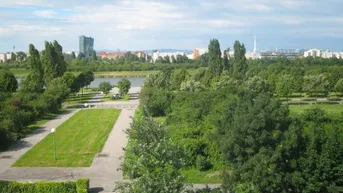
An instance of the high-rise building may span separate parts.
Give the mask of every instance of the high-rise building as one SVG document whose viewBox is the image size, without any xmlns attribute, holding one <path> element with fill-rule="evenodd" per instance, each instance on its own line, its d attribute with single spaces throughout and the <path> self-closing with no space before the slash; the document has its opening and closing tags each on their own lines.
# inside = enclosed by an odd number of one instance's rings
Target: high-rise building
<svg viewBox="0 0 343 193">
<path fill-rule="evenodd" d="M 94 49 L 94 39 L 91 37 L 87 37 L 83 35 L 81 36 L 79 36 L 79 53 L 83 53 L 87 59 L 90 55 L 91 57 L 94 50 L 93 47 Z"/>
</svg>

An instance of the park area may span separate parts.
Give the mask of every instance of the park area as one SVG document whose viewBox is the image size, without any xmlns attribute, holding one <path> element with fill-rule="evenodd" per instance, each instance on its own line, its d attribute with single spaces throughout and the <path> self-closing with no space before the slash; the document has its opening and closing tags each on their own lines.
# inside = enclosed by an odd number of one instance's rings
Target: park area
<svg viewBox="0 0 343 193">
<path fill-rule="evenodd" d="M 17 161 L 14 165 L 14 167 L 89 167 L 92 163 L 95 154 L 101 151 L 108 136 L 119 115 L 120 110 L 114 109 L 90 109 L 88 110 L 82 110 L 78 112 L 72 117 L 57 128 L 55 134 L 50 134 L 32 148 Z M 56 160 L 54 160 L 54 156 L 53 135 L 55 135 L 56 149 Z"/>
</svg>

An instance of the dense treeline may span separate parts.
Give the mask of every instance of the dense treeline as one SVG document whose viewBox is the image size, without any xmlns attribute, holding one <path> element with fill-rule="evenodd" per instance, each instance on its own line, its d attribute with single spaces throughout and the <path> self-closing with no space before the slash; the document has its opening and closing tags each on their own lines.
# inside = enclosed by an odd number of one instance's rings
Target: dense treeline
<svg viewBox="0 0 343 193">
<path fill-rule="evenodd" d="M 209 47 L 208 68 L 197 69 L 194 74 L 190 74 L 184 69 L 165 68 L 159 72 L 150 75 L 145 79 L 144 86 L 141 92 L 141 108 L 146 112 L 140 126 L 131 128 L 129 148 L 123 171 L 130 177 L 139 180 L 133 182 L 131 187 L 135 187 L 140 179 L 145 179 L 145 188 L 149 188 L 153 185 L 158 187 L 164 185 L 159 182 L 162 177 L 160 172 L 166 167 L 168 171 L 174 171 L 173 178 L 177 179 L 174 184 L 168 186 L 170 192 L 175 184 L 175 192 L 181 190 L 179 186 L 183 179 L 179 169 L 196 169 L 202 171 L 221 171 L 224 189 L 235 192 L 343 192 L 343 153 L 343 120 L 329 117 L 324 110 L 317 108 L 308 109 L 300 116 L 296 117 L 291 115 L 287 105 L 282 103 L 277 97 L 289 97 L 295 92 L 305 92 L 309 95 L 327 95 L 332 91 L 340 91 L 343 76 L 340 64 L 318 66 L 310 58 L 293 60 L 283 59 L 285 63 L 275 64 L 275 60 L 264 60 L 246 61 L 245 56 L 245 46 L 236 40 L 234 46 L 235 56 L 229 59 L 221 58 L 220 48 L 218 40 L 211 40 Z M 182 154 L 182 167 L 178 166 L 163 165 L 163 169 L 149 170 L 141 170 L 135 163 L 144 157 L 144 164 L 152 163 L 164 154 L 174 154 L 176 159 Z M 156 134 L 153 132 L 163 132 L 164 137 L 159 138 L 160 142 L 169 139 L 183 151 L 167 149 L 163 152 L 154 152 L 154 147 L 159 148 L 159 141 L 155 141 L 151 148 L 143 149 Z M 165 117 L 164 125 L 148 126 L 155 124 L 150 117 Z M 138 136 L 131 133 L 139 133 L 145 138 L 138 142 Z M 142 128 L 148 128 L 155 131 L 145 132 Z M 313 62 L 300 63 L 307 60 Z M 326 62 L 331 60 L 322 60 Z"/>
<path fill-rule="evenodd" d="M 31 44 L 29 47 L 29 56 L 27 60 L 30 68 L 30 73 L 22 82 L 20 89 L 18 89 L 18 84 L 13 74 L 6 70 L 0 70 L 0 150 L 4 150 L 10 146 L 14 141 L 18 140 L 33 131 L 27 130 L 27 126 L 36 120 L 40 119 L 50 113 L 57 113 L 61 106 L 63 100 L 72 92 L 78 92 L 83 87 L 90 84 L 94 77 L 92 72 L 85 72 L 76 77 L 72 74 L 66 72 L 67 68 L 67 64 L 62 53 L 62 48 L 57 41 L 52 42 L 45 42 L 45 49 L 41 53 Z"/>
</svg>

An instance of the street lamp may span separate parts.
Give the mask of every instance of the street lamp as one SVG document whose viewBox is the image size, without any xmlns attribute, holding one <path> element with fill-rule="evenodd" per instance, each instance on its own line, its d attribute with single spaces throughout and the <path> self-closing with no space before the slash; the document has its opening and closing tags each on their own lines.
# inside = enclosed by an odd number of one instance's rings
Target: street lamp
<svg viewBox="0 0 343 193">
<path fill-rule="evenodd" d="M 88 125 L 87 115 L 87 112 L 85 110 L 85 118 Z M 88 105 L 88 104 L 86 102 L 84 105 L 86 109 Z"/>
<path fill-rule="evenodd" d="M 54 152 L 54 160 L 56 160 L 56 150 L 55 137 L 55 133 L 56 131 L 54 127 L 53 129 L 52 127 L 51 132 L 53 135 L 53 144 L 54 148 L 53 146 Z"/>
</svg>

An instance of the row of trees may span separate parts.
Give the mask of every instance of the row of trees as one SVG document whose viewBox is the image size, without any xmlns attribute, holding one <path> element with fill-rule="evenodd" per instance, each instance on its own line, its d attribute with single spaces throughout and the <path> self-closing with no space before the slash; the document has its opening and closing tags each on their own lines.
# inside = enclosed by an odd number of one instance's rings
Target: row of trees
<svg viewBox="0 0 343 193">
<path fill-rule="evenodd" d="M 122 96 L 128 93 L 131 87 L 131 82 L 125 78 L 118 82 L 118 83 L 117 87 L 119 88 L 119 92 Z M 111 85 L 111 83 L 109 82 L 101 82 L 99 85 L 99 90 L 103 92 L 105 94 L 109 94 L 110 90 L 116 85 Z"/>
<path fill-rule="evenodd" d="M 83 87 L 90 84 L 94 77 L 92 72 L 86 72 L 82 73 L 76 77 L 71 73 L 67 73 L 67 64 L 64 59 L 62 48 L 57 41 L 52 42 L 45 42 L 45 48 L 41 53 L 30 43 L 28 62 L 30 66 L 30 74 L 22 82 L 18 91 L 18 82 L 12 73 L 7 70 L 0 70 L 0 143 L 0 150 L 6 149 L 15 141 L 32 132 L 26 128 L 31 123 L 51 113 L 57 113 L 60 108 L 63 101 L 71 92 L 78 92 Z"/>
</svg>

